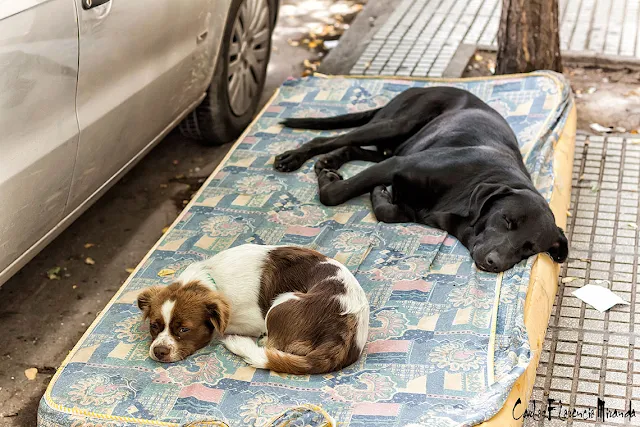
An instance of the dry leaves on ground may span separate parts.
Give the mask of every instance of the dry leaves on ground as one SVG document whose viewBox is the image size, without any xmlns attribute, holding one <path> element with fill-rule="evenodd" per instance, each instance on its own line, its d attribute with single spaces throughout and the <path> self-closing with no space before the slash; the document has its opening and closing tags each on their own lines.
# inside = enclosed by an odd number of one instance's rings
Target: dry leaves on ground
<svg viewBox="0 0 640 427">
<path fill-rule="evenodd" d="M 47 276 L 49 280 L 60 280 L 60 274 L 61 268 L 57 266 L 52 268 L 47 271 Z"/>
<path fill-rule="evenodd" d="M 31 381 L 36 379 L 37 373 L 38 373 L 38 369 L 36 368 L 29 368 L 24 371 L 24 373 L 27 379 Z"/>
</svg>

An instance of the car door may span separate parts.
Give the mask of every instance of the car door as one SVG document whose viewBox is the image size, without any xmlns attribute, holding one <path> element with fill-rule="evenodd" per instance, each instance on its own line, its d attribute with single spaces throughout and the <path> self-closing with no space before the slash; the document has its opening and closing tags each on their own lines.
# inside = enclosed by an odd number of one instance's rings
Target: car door
<svg viewBox="0 0 640 427">
<path fill-rule="evenodd" d="M 43 245 L 52 238 L 52 231 L 62 218 L 69 192 L 78 144 L 78 130 L 75 107 L 78 55 L 78 30 L 73 0 L 33 0 L 29 1 L 0 1 L 0 285 L 36 252 L 30 248 L 37 243 Z"/>
<path fill-rule="evenodd" d="M 77 106 L 80 137 L 77 162 L 67 211 L 71 211 L 88 199 L 134 162 L 165 132 L 178 122 L 185 110 L 199 102 L 207 86 L 213 64 L 206 57 L 210 52 L 209 29 L 213 0 L 157 0 L 153 1 L 111 0 L 75 0 L 78 15 L 80 47 Z"/>
</svg>

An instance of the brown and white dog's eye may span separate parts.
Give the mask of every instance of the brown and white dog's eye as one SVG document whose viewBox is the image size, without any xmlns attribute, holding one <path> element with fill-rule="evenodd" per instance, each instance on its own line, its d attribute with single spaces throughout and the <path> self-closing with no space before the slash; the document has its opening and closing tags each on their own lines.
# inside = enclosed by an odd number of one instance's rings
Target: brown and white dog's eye
<svg viewBox="0 0 640 427">
<path fill-rule="evenodd" d="M 179 333 L 181 334 L 185 334 L 189 332 L 190 330 L 189 328 L 183 327 L 179 329 Z"/>
<path fill-rule="evenodd" d="M 158 331 L 159 327 L 160 326 L 156 323 L 151 323 L 150 325 L 150 329 L 153 331 Z"/>
</svg>

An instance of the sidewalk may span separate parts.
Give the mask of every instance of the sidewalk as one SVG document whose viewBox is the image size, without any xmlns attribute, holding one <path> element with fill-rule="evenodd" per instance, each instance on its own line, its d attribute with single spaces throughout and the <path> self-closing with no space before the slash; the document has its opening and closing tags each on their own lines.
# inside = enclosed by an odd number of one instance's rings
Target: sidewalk
<svg viewBox="0 0 640 427">
<path fill-rule="evenodd" d="M 498 0 L 404 0 L 374 36 L 372 41 L 350 71 L 350 74 L 416 76 L 441 77 L 459 49 L 462 45 L 472 47 L 471 52 L 477 48 L 496 50 L 502 2 Z M 559 0 L 561 37 L 561 49 L 572 56 L 599 56 L 624 57 L 631 59 L 640 59 L 639 4 L 638 0 Z"/>
</svg>

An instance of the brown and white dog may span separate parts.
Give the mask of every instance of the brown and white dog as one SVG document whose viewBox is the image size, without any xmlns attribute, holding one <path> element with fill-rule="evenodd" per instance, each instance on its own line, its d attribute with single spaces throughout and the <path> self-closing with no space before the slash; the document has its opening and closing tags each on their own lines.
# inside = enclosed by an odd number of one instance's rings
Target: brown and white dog
<svg viewBox="0 0 640 427">
<path fill-rule="evenodd" d="M 362 353 L 368 334 L 369 308 L 367 297 L 355 278 L 344 265 L 313 250 L 290 246 L 268 246 L 248 244 L 226 250 L 206 260 L 190 264 L 174 283 L 166 287 L 156 286 L 143 290 L 138 297 L 138 305 L 145 319 L 149 319 L 152 342 L 149 353 L 152 359 L 163 362 L 173 362 L 183 359 L 209 343 L 216 332 L 228 335 L 221 340 L 227 348 L 253 366 L 290 374 L 311 374 L 331 372 L 353 364 Z M 254 338 L 267 334 L 265 347 L 259 346 Z"/>
</svg>

